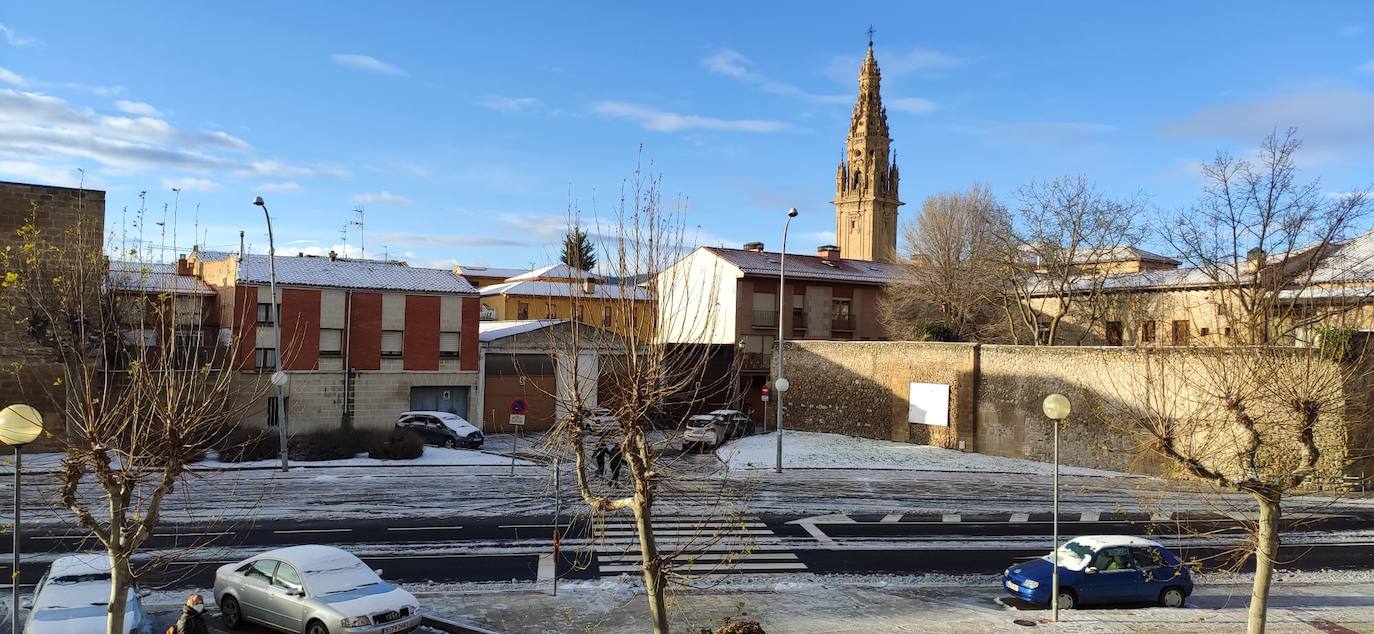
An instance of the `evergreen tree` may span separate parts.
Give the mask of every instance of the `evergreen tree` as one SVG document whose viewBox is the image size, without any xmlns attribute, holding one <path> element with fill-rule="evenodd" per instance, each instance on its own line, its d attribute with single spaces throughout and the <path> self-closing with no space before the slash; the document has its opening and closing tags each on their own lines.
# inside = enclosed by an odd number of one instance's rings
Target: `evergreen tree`
<svg viewBox="0 0 1374 634">
<path fill-rule="evenodd" d="M 569 266 L 586 271 L 592 270 L 597 262 L 595 250 L 595 246 L 591 241 L 587 233 L 579 227 L 573 226 L 566 235 L 560 260 Z"/>
</svg>

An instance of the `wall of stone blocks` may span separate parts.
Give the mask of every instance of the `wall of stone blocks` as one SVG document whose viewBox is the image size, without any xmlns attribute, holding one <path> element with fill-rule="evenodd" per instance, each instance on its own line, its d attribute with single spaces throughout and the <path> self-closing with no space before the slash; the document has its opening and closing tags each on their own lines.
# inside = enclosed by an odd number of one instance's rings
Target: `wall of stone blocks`
<svg viewBox="0 0 1374 634">
<path fill-rule="evenodd" d="M 410 409 L 410 387 L 415 386 L 453 386 L 469 388 L 467 419 L 475 420 L 477 401 L 476 394 L 477 372 L 441 371 L 437 372 L 360 372 L 353 380 L 354 408 L 353 427 L 360 430 L 388 430 L 393 427 L 399 414 Z M 341 424 L 345 393 L 345 374 L 341 372 L 291 371 L 287 392 L 289 405 L 288 418 L 292 434 L 338 429 Z M 247 413 L 244 423 L 250 426 L 264 426 L 267 421 L 267 399 L 263 398 Z M 270 389 L 267 396 L 274 394 Z"/>
</svg>

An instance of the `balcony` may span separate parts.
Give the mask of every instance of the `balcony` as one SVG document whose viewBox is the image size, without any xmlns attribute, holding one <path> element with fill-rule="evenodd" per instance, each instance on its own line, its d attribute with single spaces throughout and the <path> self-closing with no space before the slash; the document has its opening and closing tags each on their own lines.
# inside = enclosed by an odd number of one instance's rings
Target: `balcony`
<svg viewBox="0 0 1374 634">
<path fill-rule="evenodd" d="M 771 310 L 754 310 L 752 320 L 753 327 L 760 328 L 776 327 L 778 312 Z"/>
<path fill-rule="evenodd" d="M 831 331 L 854 331 L 854 320 L 852 315 L 833 315 L 831 323 Z"/>
<path fill-rule="evenodd" d="M 740 369 L 743 371 L 768 371 L 771 367 L 772 353 L 741 353 L 741 362 Z"/>
</svg>

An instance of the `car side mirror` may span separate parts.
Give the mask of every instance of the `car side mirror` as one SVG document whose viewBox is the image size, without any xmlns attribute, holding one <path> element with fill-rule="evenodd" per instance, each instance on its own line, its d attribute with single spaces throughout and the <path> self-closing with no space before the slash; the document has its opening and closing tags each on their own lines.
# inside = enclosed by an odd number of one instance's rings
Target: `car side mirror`
<svg viewBox="0 0 1374 634">
<path fill-rule="evenodd" d="M 288 596 L 301 597 L 305 597 L 305 591 L 301 588 L 288 589 L 287 594 Z"/>
<path fill-rule="evenodd" d="M 382 576 L 383 572 L 384 571 L 380 568 L 376 569 L 372 571 L 378 576 Z"/>
<path fill-rule="evenodd" d="M 33 605 L 33 598 L 23 598 L 20 604 L 21 608 L 26 609 L 32 609 Z"/>
<path fill-rule="evenodd" d="M 152 595 L 152 590 L 144 588 L 140 588 L 137 593 L 140 598 L 146 598 Z"/>
<path fill-rule="evenodd" d="M 1084 573 L 1089 575 L 1099 573 L 1099 569 L 1096 567 L 1090 566 L 1085 569 Z"/>
</svg>

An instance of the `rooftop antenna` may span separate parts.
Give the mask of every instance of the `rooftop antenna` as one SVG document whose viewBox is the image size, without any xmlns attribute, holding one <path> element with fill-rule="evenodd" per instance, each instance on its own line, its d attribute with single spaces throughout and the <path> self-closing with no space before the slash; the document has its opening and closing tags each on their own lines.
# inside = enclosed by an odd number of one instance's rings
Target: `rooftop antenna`
<svg viewBox="0 0 1374 634">
<path fill-rule="evenodd" d="M 240 247 L 238 261 L 242 261 L 244 253 L 244 238 L 245 232 L 242 230 L 240 230 Z"/>
<path fill-rule="evenodd" d="M 195 207 L 194 220 L 193 243 L 200 235 L 199 224 L 198 220 L 200 203 L 198 202 Z M 193 251 L 198 246 L 204 246 L 202 245 L 193 244 Z"/>
<path fill-rule="evenodd" d="M 177 230 L 178 226 L 179 198 L 182 189 L 174 187 L 172 190 L 175 194 L 174 201 L 174 205 L 172 214 L 173 222 L 173 255 L 175 260 L 177 246 L 178 242 L 177 238 L 178 234 Z"/>
<path fill-rule="evenodd" d="M 340 226 L 340 238 L 343 245 L 343 250 L 346 255 L 348 251 L 348 229 L 351 223 L 352 222 L 346 222 Z"/>
<path fill-rule="evenodd" d="M 360 205 L 353 210 L 355 214 L 355 219 L 348 224 L 358 226 L 358 232 L 360 243 L 360 259 L 366 259 L 365 244 L 364 221 L 364 207 Z"/>
</svg>

